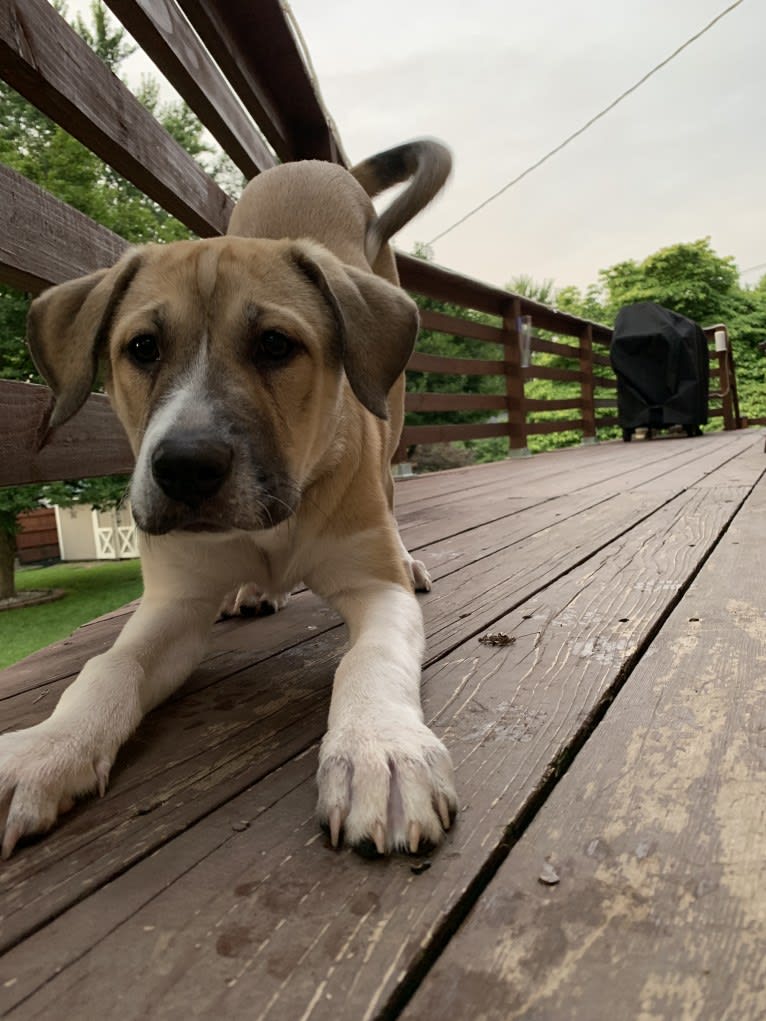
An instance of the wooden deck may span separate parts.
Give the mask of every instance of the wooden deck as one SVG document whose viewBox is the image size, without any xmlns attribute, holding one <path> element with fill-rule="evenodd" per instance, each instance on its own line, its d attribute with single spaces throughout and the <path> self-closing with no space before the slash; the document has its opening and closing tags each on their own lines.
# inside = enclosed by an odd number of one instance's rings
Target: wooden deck
<svg viewBox="0 0 766 1021">
<path fill-rule="evenodd" d="M 151 715 L 118 760 L 107 797 L 79 806 L 50 837 L 20 850 L 0 871 L 0 1011 L 14 1019 L 269 1019 L 275 1021 L 466 1018 L 603 1021 L 756 1020 L 766 1016 L 766 466 L 762 435 L 753 431 L 580 448 L 400 482 L 398 511 L 405 543 L 430 565 L 436 585 L 423 602 L 429 641 L 423 687 L 426 715 L 452 751 L 457 770 L 462 813 L 442 848 L 426 858 L 365 861 L 348 851 L 332 852 L 314 820 L 316 750 L 325 723 L 332 673 L 345 640 L 338 619 L 304 591 L 277 617 L 218 623 L 207 659 L 175 699 Z M 87 657 L 105 649 L 125 620 L 125 610 L 82 628 L 75 636 L 1 673 L 2 729 L 29 725 L 44 717 Z M 506 645 L 483 644 L 480 637 L 499 630 L 514 639 Z"/>
</svg>

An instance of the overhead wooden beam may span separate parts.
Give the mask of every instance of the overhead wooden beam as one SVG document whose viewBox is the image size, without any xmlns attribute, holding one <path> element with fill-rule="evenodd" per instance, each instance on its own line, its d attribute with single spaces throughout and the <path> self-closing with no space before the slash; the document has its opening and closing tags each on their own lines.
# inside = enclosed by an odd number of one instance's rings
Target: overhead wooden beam
<svg viewBox="0 0 766 1021">
<path fill-rule="evenodd" d="M 274 165 L 277 161 L 231 88 L 181 11 L 172 3 L 158 4 L 152 0 L 106 0 L 107 4 L 146 53 L 150 57 L 245 176 L 250 178 Z"/>
<path fill-rule="evenodd" d="M 13 88 L 189 228 L 204 237 L 224 233 L 234 203 L 140 103 L 46 0 L 0 0 L 0 63 L 3 77 Z"/>
<path fill-rule="evenodd" d="M 258 0 L 257 4 L 235 0 L 179 0 L 181 7 L 244 104 L 282 161 L 315 158 L 345 164 L 341 145 L 328 121 L 298 46 L 278 0 Z"/>
</svg>

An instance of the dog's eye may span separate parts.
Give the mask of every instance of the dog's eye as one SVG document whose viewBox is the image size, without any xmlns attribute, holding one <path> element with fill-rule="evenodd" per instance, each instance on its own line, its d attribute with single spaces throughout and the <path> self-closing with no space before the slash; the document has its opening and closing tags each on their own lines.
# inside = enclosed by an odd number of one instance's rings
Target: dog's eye
<svg viewBox="0 0 766 1021">
<path fill-rule="evenodd" d="M 256 349 L 256 355 L 258 359 L 274 363 L 286 361 L 295 351 L 296 343 L 291 337 L 277 330 L 266 330 L 258 338 Z"/>
<path fill-rule="evenodd" d="M 138 364 L 143 365 L 147 365 L 160 360 L 160 352 L 157 340 L 152 334 L 141 334 L 132 338 L 127 346 L 127 351 L 132 360 Z"/>
</svg>

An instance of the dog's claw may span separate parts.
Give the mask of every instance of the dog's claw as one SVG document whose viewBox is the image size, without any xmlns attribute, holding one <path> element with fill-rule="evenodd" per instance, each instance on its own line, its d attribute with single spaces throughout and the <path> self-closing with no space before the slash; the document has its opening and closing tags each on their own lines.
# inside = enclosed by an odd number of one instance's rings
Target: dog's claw
<svg viewBox="0 0 766 1021">
<path fill-rule="evenodd" d="M 382 823 L 379 821 L 375 824 L 373 836 L 376 849 L 379 855 L 386 855 L 386 850 L 385 831 Z"/>
<path fill-rule="evenodd" d="M 17 823 L 12 823 L 6 826 L 5 833 L 3 838 L 1 855 L 3 860 L 8 860 L 11 856 L 18 842 L 22 835 L 22 827 Z"/>
<path fill-rule="evenodd" d="M 417 854 L 421 838 L 421 828 L 419 823 L 413 821 L 410 824 L 409 829 L 408 840 L 409 850 L 411 854 Z"/>
<path fill-rule="evenodd" d="M 339 845 L 341 825 L 342 820 L 341 815 L 341 811 L 339 807 L 334 807 L 329 814 L 329 820 L 330 840 L 332 848 L 337 848 Z"/>
<path fill-rule="evenodd" d="M 109 779 L 111 765 L 107 759 L 100 759 L 94 763 L 94 770 L 98 783 L 99 796 L 103 798 L 106 792 Z"/>
<path fill-rule="evenodd" d="M 451 825 L 452 820 L 450 814 L 448 802 L 446 796 L 443 794 L 439 794 L 437 800 L 437 807 L 441 823 L 445 831 L 449 830 Z"/>
</svg>

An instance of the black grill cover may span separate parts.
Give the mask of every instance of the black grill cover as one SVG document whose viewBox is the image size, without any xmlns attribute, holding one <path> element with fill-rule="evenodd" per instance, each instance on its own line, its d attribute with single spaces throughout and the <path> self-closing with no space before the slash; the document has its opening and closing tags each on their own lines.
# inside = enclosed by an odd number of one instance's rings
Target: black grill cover
<svg viewBox="0 0 766 1021">
<path fill-rule="evenodd" d="M 621 308 L 617 316 L 610 352 L 611 363 L 617 376 L 618 388 L 618 413 L 620 426 L 625 430 L 640 427 L 661 428 L 673 425 L 698 426 L 707 423 L 709 379 L 709 358 L 707 341 L 700 327 L 694 322 L 653 302 L 641 302 Z"/>
</svg>

